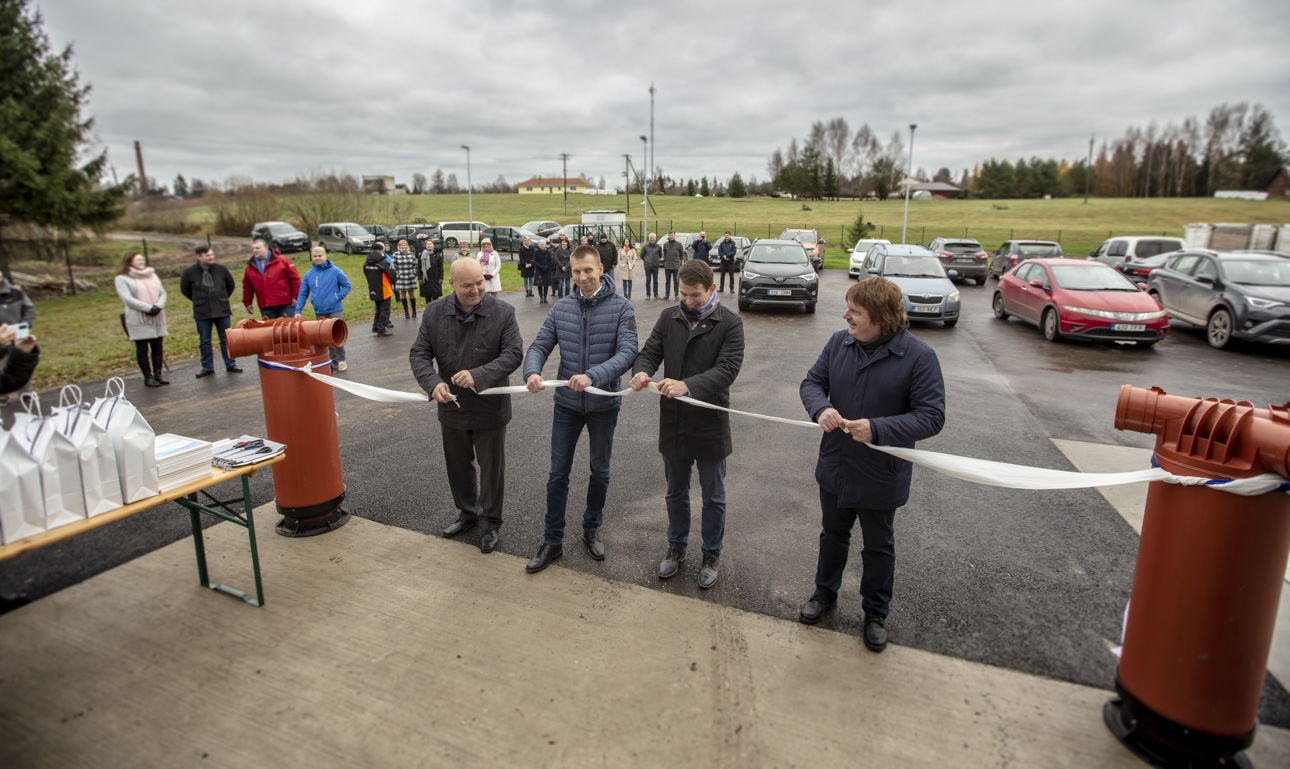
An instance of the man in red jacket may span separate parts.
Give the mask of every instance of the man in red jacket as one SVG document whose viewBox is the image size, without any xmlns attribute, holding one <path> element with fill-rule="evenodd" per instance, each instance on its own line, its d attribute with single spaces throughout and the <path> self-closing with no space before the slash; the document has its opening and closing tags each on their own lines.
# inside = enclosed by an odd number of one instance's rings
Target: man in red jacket
<svg viewBox="0 0 1290 769">
<path fill-rule="evenodd" d="M 243 272 L 243 303 L 249 314 L 253 300 L 257 303 L 265 319 L 289 317 L 296 301 L 301 282 L 297 269 L 293 263 L 280 255 L 271 253 L 263 240 L 257 239 L 252 244 L 252 254 Z"/>
</svg>

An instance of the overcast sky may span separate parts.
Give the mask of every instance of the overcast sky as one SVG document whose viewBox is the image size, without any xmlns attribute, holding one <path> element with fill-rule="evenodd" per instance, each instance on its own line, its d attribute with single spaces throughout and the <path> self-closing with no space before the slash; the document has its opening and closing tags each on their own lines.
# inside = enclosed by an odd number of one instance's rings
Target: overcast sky
<svg viewBox="0 0 1290 769">
<path fill-rule="evenodd" d="M 914 167 L 962 169 L 988 157 L 1083 157 L 1090 135 L 1117 137 L 1131 124 L 1178 121 L 1224 102 L 1263 102 L 1284 130 L 1290 118 L 1290 3 L 1283 0 L 1084 0 L 1080 2 L 780 2 L 432 0 L 428 2 L 223 0 L 199 4 L 166 0 L 46 0 L 38 4 L 54 46 L 74 44 L 76 67 L 93 88 L 88 110 L 120 176 L 134 170 L 133 140 L 142 141 L 148 174 L 167 184 L 176 176 L 222 179 L 235 174 L 276 182 L 315 170 L 394 175 L 400 183 L 439 167 L 466 182 L 464 143 L 470 146 L 474 182 L 560 172 L 559 153 L 571 153 L 569 172 L 619 180 L 625 152 L 642 165 L 640 134 L 649 134 L 649 84 L 656 85 L 656 164 L 673 177 L 764 175 L 768 154 L 807 133 L 811 122 L 841 115 L 855 128 L 867 123 L 883 139 L 917 122 Z"/>
</svg>

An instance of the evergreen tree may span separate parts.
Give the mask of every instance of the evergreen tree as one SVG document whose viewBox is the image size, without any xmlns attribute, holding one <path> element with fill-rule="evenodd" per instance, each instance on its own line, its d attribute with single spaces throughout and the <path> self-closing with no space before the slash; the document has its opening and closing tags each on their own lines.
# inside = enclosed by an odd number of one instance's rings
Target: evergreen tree
<svg viewBox="0 0 1290 769">
<path fill-rule="evenodd" d="M 175 179 L 172 187 L 174 196 L 181 199 L 185 199 L 189 196 L 188 185 L 182 174 L 178 174 Z"/>
<path fill-rule="evenodd" d="M 699 190 L 699 194 L 705 197 L 710 196 L 711 192 L 706 176 L 701 178 Z"/>
<path fill-rule="evenodd" d="M 823 190 L 822 190 L 824 198 L 836 199 L 840 196 L 839 181 L 835 166 L 831 157 L 826 160 L 822 183 Z"/>
<path fill-rule="evenodd" d="M 81 84 L 72 64 L 71 46 L 54 55 L 38 12 L 27 10 L 25 0 L 0 0 L 0 219 L 58 230 L 103 226 L 123 214 L 120 204 L 134 179 L 129 177 L 119 185 L 96 188 L 108 163 L 105 150 L 78 167 L 76 160 L 91 137 L 93 119 L 82 117 L 81 110 L 90 88 Z M 9 277 L 9 253 L 0 241 L 0 270 Z"/>
<path fill-rule="evenodd" d="M 844 247 L 849 250 L 853 248 L 858 241 L 867 238 L 871 227 L 864 221 L 863 212 L 858 209 L 855 219 L 847 231 Z"/>
<path fill-rule="evenodd" d="M 1280 168 L 1286 165 L 1285 145 L 1276 129 L 1271 115 L 1260 105 L 1256 105 L 1250 119 L 1242 133 L 1240 144 L 1243 161 L 1240 173 L 1242 189 L 1253 190 L 1264 190 Z"/>
<path fill-rule="evenodd" d="M 686 184 L 686 194 L 688 197 L 692 197 L 696 194 L 697 190 L 695 183 L 693 179 L 689 179 Z"/>
<path fill-rule="evenodd" d="M 728 187 L 729 196 L 733 198 L 743 198 L 748 196 L 748 192 L 740 173 L 736 172 L 731 178 Z"/>
</svg>

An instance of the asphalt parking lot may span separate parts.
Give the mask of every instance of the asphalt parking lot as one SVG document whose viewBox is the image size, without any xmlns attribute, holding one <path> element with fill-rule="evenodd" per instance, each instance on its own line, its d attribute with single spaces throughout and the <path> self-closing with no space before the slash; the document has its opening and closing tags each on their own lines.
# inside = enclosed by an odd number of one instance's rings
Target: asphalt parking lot
<svg viewBox="0 0 1290 769">
<path fill-rule="evenodd" d="M 918 468 L 909 504 L 897 514 L 897 572 L 889 627 L 893 643 L 1109 689 L 1113 679 L 1121 618 L 1130 591 L 1137 543 L 1136 533 L 1095 490 L 1019 491 L 974 485 Z M 919 448 L 1035 466 L 1073 470 L 1050 438 L 1151 447 L 1150 436 L 1114 431 L 1113 416 L 1119 385 L 1158 386 L 1180 395 L 1228 397 L 1261 405 L 1286 402 L 1290 350 L 1242 346 L 1233 352 L 1208 349 L 1202 331 L 1176 321 L 1168 339 L 1149 349 L 1045 341 L 1037 329 L 1017 320 L 997 321 L 989 311 L 994 282 L 986 286 L 962 285 L 963 318 L 956 328 L 916 323 L 913 331 L 936 350 L 946 378 L 948 409 L 945 430 Z M 657 407 L 649 394 L 625 398 L 617 430 L 603 537 L 609 558 L 596 563 L 579 547 L 578 528 L 587 459 L 584 439 L 571 486 L 568 546 L 558 566 L 789 619 L 812 593 L 818 532 L 818 499 L 813 474 L 819 434 L 809 430 L 733 416 L 734 454 L 727 463 L 728 519 L 720 582 L 709 592 L 697 589 L 697 557 L 687 561 L 681 575 L 663 583 L 653 573 L 665 549 L 662 465 L 657 452 Z M 338 391 L 336 400 L 350 511 L 361 517 L 422 532 L 437 532 L 454 519 L 433 407 L 369 402 Z M 822 304 L 814 316 L 790 309 L 745 312 L 746 363 L 731 393 L 734 408 L 806 420 L 796 390 L 830 334 L 842 327 L 846 273 L 830 269 L 822 275 Z M 48 594 L 188 535 L 188 515 L 169 505 L 0 564 L 0 596 L 10 607 Z M 212 439 L 264 431 L 257 368 L 195 380 L 196 360 L 174 365 L 171 387 L 145 390 L 138 374 L 127 379 L 127 393 L 158 431 Z M 516 396 L 508 436 L 506 517 L 500 549 L 528 558 L 540 544 L 549 453 L 550 395 Z M 353 328 L 347 379 L 400 390 L 417 390 L 406 360 L 416 326 L 399 316 L 393 338 L 373 339 L 364 327 Z M 834 629 L 860 634 L 858 542 L 837 611 L 826 620 Z M 1266 723 L 1290 727 L 1290 696 L 1269 676 L 1260 717 Z M 517 307 L 523 337 L 531 342 L 548 308 L 520 292 L 503 297 Z M 644 300 L 639 280 L 635 300 L 642 340 L 668 303 Z M 266 475 L 251 482 L 257 505 L 272 500 L 272 480 Z M 477 543 L 477 530 L 463 537 L 462 548 Z M 88 395 L 101 393 L 102 383 L 82 385 Z M 291 585 L 265 585 L 267 598 Z"/>
</svg>

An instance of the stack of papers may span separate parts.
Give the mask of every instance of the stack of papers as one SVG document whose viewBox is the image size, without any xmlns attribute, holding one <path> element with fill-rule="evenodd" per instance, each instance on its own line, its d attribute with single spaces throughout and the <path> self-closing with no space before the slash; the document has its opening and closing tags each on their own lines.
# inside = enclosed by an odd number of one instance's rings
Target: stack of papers
<svg viewBox="0 0 1290 769">
<path fill-rule="evenodd" d="M 237 467 L 259 463 L 284 452 L 286 445 L 248 435 L 244 435 L 239 438 L 217 441 L 214 445 L 214 455 L 211 463 L 214 467 L 227 471 Z"/>
<path fill-rule="evenodd" d="M 213 445 L 209 442 L 172 434 L 163 434 L 156 436 L 154 447 L 158 477 L 159 491 L 163 493 L 210 476 Z"/>
</svg>

